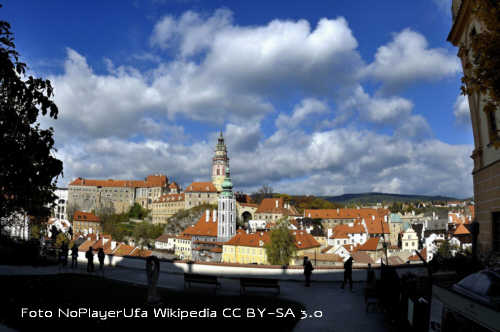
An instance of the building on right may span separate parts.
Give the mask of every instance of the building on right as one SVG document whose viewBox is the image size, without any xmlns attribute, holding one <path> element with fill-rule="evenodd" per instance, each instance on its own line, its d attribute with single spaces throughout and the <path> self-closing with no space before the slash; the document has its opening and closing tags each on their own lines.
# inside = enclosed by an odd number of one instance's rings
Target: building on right
<svg viewBox="0 0 500 332">
<path fill-rule="evenodd" d="M 476 221 L 479 225 L 478 248 L 480 252 L 484 254 L 492 251 L 496 254 L 500 253 L 500 108 L 485 107 L 491 99 L 489 94 L 482 92 L 472 92 L 468 97 L 475 148 L 471 156 L 474 161 L 474 167 L 472 172 L 473 178 Z M 480 20 L 474 7 L 478 5 L 481 1 L 473 0 L 452 0 L 452 27 L 447 40 L 460 49 L 458 55 L 461 60 L 464 74 L 474 78 L 474 70 L 476 65 L 472 48 L 472 42 L 478 35 L 487 31 L 484 22 Z"/>
</svg>

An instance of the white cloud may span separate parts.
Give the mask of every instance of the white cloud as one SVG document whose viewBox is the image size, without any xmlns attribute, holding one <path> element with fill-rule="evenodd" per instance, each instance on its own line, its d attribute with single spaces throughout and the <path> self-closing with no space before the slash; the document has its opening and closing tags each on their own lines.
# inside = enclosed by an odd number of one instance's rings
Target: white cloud
<svg viewBox="0 0 500 332">
<path fill-rule="evenodd" d="M 329 110 L 328 106 L 325 102 L 312 98 L 308 98 L 303 100 L 297 105 L 294 108 L 291 116 L 281 113 L 276 120 L 276 127 L 303 127 L 305 123 L 311 120 L 311 116 L 314 114 L 326 114 Z"/>
<path fill-rule="evenodd" d="M 454 106 L 454 114 L 456 122 L 463 125 L 470 125 L 471 123 L 471 119 L 468 101 L 467 97 L 463 95 L 459 95 L 456 100 Z"/>
<path fill-rule="evenodd" d="M 445 77 L 454 75 L 460 71 L 460 65 L 457 57 L 443 49 L 439 48 L 430 48 L 426 39 L 423 35 L 408 28 L 395 35 L 392 41 L 386 45 L 379 47 L 376 53 L 374 62 L 368 65 L 365 71 L 366 76 L 382 81 L 385 89 L 392 90 L 396 90 L 419 81 L 434 81 Z"/>
<path fill-rule="evenodd" d="M 221 10 L 208 17 L 190 11 L 177 18 L 168 15 L 158 22 L 151 37 L 154 53 L 140 53 L 135 58 L 154 62 L 170 51 L 169 62 L 162 61 L 150 72 L 144 73 L 133 67 L 116 66 L 107 60 L 107 72 L 97 74 L 81 54 L 69 48 L 63 74 L 51 76 L 61 116 L 54 123 L 60 156 L 64 161 L 66 182 L 77 176 L 100 178 L 138 178 L 161 171 L 184 185 L 196 180 L 208 180 L 216 135 L 204 123 L 216 123 L 222 128 L 229 147 L 232 176 L 238 190 L 252 191 L 266 183 L 286 192 L 329 195 L 373 190 L 425 194 L 447 194 L 462 197 L 471 195 L 470 154 L 472 147 L 451 145 L 428 139 L 430 130 L 425 118 L 413 112 L 413 101 L 394 95 L 370 95 L 359 85 L 364 64 L 357 50 L 357 42 L 344 18 L 323 19 L 313 28 L 307 21 L 274 20 L 265 25 L 245 27 L 234 25 L 230 11 Z M 396 36 L 393 42 L 378 49 L 375 62 L 368 67 L 369 76 L 386 84 L 407 84 L 409 80 L 432 79 L 428 71 L 435 71 L 438 79 L 456 72 L 449 63 L 451 58 L 442 50 L 428 48 L 425 37 L 406 29 Z M 334 110 L 338 116 L 331 123 L 354 112 L 364 124 L 393 128 L 394 136 L 384 135 L 368 130 L 360 130 L 356 123 L 348 123 L 346 128 L 306 131 L 303 124 L 320 118 L 329 123 L 328 117 Z M 198 122 L 186 130 L 175 121 L 179 119 Z M 289 112 L 283 109 L 292 99 L 301 98 Z M 274 133 L 268 118 L 278 110 Z"/>
<path fill-rule="evenodd" d="M 406 120 L 410 115 L 414 106 L 412 102 L 406 99 L 399 97 L 372 97 L 364 91 L 362 87 L 358 86 L 354 91 L 353 95 L 346 99 L 342 104 L 342 108 L 347 111 L 353 109 L 359 111 L 361 119 L 367 121 L 378 124 L 386 124 L 391 125 L 398 124 Z"/>
</svg>

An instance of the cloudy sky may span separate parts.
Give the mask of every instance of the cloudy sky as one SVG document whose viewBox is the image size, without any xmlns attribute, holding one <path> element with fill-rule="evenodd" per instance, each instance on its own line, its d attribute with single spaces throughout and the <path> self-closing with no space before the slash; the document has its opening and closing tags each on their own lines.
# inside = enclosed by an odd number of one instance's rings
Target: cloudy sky
<svg viewBox="0 0 500 332">
<path fill-rule="evenodd" d="M 64 161 L 64 177 L 58 180 L 63 187 L 76 177 L 138 179 L 153 173 L 163 173 L 186 187 L 191 181 L 208 180 L 217 133 L 222 129 L 228 145 L 232 176 L 236 189 L 250 193 L 266 183 L 282 193 L 327 195 L 371 191 L 468 197 L 472 195 L 472 159 L 473 142 L 467 103 L 459 94 L 461 67 L 454 47 L 446 41 L 451 25 L 450 0 L 320 1 L 125 0 L 107 1 L 8 1 L 0 11 L 1 17 L 11 23 L 18 50 L 32 73 L 51 80 L 55 88 L 55 99 L 60 111 L 58 120 L 41 119 L 42 125 L 54 127 L 58 157 Z"/>
</svg>

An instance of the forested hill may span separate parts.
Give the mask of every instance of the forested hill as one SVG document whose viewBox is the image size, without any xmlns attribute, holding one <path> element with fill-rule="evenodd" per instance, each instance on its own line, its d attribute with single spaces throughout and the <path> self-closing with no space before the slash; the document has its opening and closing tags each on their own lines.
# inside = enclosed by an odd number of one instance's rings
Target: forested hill
<svg viewBox="0 0 500 332">
<path fill-rule="evenodd" d="M 375 192 L 369 193 L 346 194 L 338 196 L 325 196 L 319 197 L 330 202 L 336 203 L 347 204 L 365 204 L 383 202 L 387 203 L 398 202 L 408 202 L 429 201 L 438 202 L 455 201 L 462 200 L 457 198 L 442 196 L 411 195 L 409 194 L 400 194 L 380 193 Z"/>
</svg>

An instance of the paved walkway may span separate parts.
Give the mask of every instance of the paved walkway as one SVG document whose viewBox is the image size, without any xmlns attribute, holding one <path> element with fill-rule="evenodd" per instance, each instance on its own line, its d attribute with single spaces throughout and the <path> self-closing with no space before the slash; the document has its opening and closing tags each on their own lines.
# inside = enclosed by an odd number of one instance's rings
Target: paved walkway
<svg viewBox="0 0 500 332">
<path fill-rule="evenodd" d="M 306 288 L 301 282 L 285 281 L 280 281 L 281 289 L 280 297 L 303 303 L 308 313 L 321 310 L 323 317 L 318 319 L 312 318 L 299 321 L 294 330 L 298 332 L 307 331 L 387 331 L 383 321 L 383 315 L 379 313 L 365 313 L 363 293 L 361 284 L 354 284 L 354 292 L 340 289 L 340 284 L 336 282 L 329 283 L 325 282 L 312 283 L 312 287 Z M 0 266 L 0 275 L 33 275 L 65 273 L 74 273 L 75 271 L 68 268 L 60 270 L 56 267 L 42 267 L 38 268 L 22 266 Z M 103 276 L 107 278 L 143 285 L 147 284 L 145 271 L 122 268 L 111 268 L 107 267 Z M 184 285 L 182 275 L 161 273 L 159 280 L 159 287 L 177 290 L 182 290 Z M 220 277 L 221 289 L 216 293 L 227 295 L 239 295 L 239 280 Z M 84 267 L 80 266 L 77 272 L 86 274 Z"/>
</svg>

